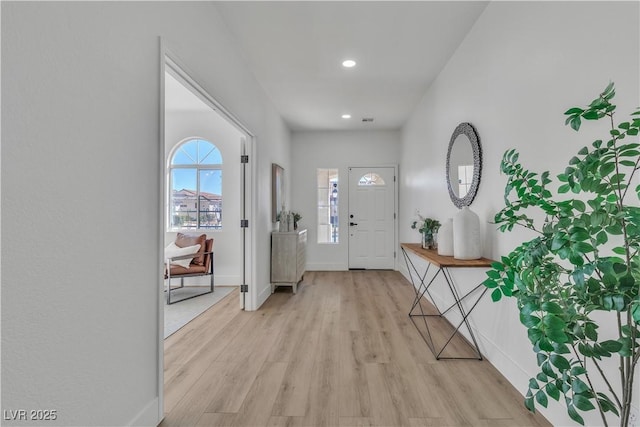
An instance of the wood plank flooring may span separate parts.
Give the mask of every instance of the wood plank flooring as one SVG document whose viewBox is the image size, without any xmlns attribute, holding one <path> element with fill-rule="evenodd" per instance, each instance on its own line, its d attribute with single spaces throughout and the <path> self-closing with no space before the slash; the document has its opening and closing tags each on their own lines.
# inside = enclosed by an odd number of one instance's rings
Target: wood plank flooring
<svg viewBox="0 0 640 427">
<path fill-rule="evenodd" d="M 522 397 L 487 361 L 469 360 L 436 360 L 407 316 L 414 294 L 411 285 L 396 271 L 347 271 L 342 272 L 307 272 L 295 295 L 289 289 L 279 288 L 257 312 L 244 312 L 238 309 L 238 294 L 234 292 L 165 341 L 165 419 L 160 426 L 314 427 L 409 426 L 550 426 L 540 414 L 532 415 L 523 406 Z"/>
</svg>

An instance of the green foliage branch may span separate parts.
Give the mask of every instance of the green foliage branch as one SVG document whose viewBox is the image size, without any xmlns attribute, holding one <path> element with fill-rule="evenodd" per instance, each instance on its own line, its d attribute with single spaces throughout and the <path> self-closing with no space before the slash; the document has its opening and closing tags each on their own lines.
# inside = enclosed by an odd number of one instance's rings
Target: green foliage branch
<svg viewBox="0 0 640 427">
<path fill-rule="evenodd" d="M 436 233 L 439 229 L 441 225 L 440 220 L 424 217 L 418 213 L 417 215 L 418 219 L 412 221 L 411 226 L 412 229 L 416 229 L 422 234 L 431 234 Z"/>
<path fill-rule="evenodd" d="M 293 216 L 293 218 L 294 222 L 298 222 L 302 219 L 302 215 L 301 214 L 297 212 L 292 211 L 290 212 Z M 276 216 L 276 220 L 279 221 L 280 221 L 280 217 L 282 212 L 278 212 Z"/>
<path fill-rule="evenodd" d="M 499 301 L 503 296 L 516 298 L 521 322 L 526 328 L 540 371 L 529 382 L 524 404 L 533 413 L 537 404 L 547 408 L 549 397 L 557 401 L 563 396 L 569 417 L 576 422 L 585 425 L 581 412 L 598 410 L 605 426 L 608 412 L 618 415 L 621 427 L 629 425 L 635 371 L 640 355 L 640 185 L 632 188 L 633 179 L 640 171 L 640 147 L 637 136 L 640 132 L 640 108 L 631 114 L 630 120 L 614 125 L 615 104 L 610 103 L 616 92 L 612 82 L 600 95 L 585 108 L 575 107 L 565 112 L 567 124 L 578 132 L 583 120 L 607 120 L 610 127 L 608 141 L 597 140 L 579 150 L 562 173 L 558 175 L 559 184 L 554 196 L 548 171 L 540 174 L 523 168 L 516 150 L 508 150 L 502 158 L 501 170 L 508 178 L 504 194 L 505 207 L 494 216 L 501 232 L 508 232 L 517 226 L 531 230 L 535 236 L 492 265 L 483 284 L 492 290 L 492 301 Z M 617 336 L 612 339 L 601 339 L 594 313 L 613 312 L 617 323 Z M 610 376 L 603 367 L 603 358 L 618 358 L 618 373 Z M 603 390 L 596 390 L 595 376 L 601 378 Z M 535 220 L 530 214 L 532 210 L 538 213 Z"/>
</svg>

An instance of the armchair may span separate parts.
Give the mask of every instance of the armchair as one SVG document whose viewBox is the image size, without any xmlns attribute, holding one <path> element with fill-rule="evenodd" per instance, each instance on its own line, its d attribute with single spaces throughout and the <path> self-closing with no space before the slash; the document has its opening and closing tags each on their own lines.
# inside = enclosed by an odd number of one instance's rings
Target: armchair
<svg viewBox="0 0 640 427">
<path fill-rule="evenodd" d="M 214 265 L 213 238 L 206 240 L 206 235 L 192 236 L 178 233 L 176 244 L 181 247 L 188 246 L 192 244 L 201 244 L 200 250 L 194 254 L 168 257 L 165 264 L 165 279 L 167 283 L 166 294 L 166 300 L 168 305 L 214 292 Z M 185 288 L 184 282 L 184 278 L 189 277 L 197 277 L 200 276 L 209 276 L 209 286 L 206 287 L 206 291 L 195 295 L 191 295 L 177 300 L 172 301 L 172 293 Z M 185 267 L 171 263 L 175 261 L 188 259 L 192 257 L 192 261 Z M 171 287 L 171 279 L 180 278 L 180 285 Z"/>
</svg>

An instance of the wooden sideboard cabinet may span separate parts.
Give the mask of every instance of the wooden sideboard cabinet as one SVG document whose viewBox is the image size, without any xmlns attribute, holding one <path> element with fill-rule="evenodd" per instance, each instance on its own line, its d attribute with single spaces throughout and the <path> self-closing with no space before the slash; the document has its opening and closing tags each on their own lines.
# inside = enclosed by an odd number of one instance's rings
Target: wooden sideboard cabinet
<svg viewBox="0 0 640 427">
<path fill-rule="evenodd" d="M 292 286 L 294 295 L 297 290 L 297 283 L 301 281 L 305 272 L 306 258 L 307 229 L 288 232 L 272 232 L 271 239 L 271 292 L 274 293 L 276 286 Z"/>
</svg>

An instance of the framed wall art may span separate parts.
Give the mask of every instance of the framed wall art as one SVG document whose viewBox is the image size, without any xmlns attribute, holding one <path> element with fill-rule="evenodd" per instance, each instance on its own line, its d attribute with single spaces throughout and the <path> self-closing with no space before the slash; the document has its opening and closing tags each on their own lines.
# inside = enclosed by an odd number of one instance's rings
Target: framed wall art
<svg viewBox="0 0 640 427">
<path fill-rule="evenodd" d="M 284 169 L 280 166 L 278 164 L 272 163 L 272 221 L 273 223 L 277 222 L 280 211 L 284 208 L 285 203 L 284 192 Z"/>
</svg>

